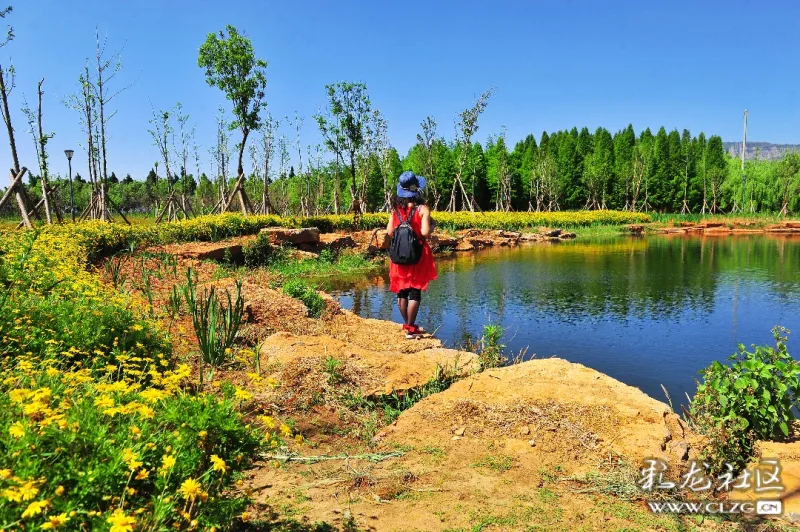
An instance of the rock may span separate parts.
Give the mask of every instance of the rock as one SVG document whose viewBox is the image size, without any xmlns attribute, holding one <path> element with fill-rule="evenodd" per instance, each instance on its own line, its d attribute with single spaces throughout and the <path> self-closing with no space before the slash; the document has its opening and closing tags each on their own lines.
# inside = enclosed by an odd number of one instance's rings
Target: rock
<svg viewBox="0 0 800 532">
<path fill-rule="evenodd" d="M 453 436 L 452 439 L 453 441 L 457 441 L 461 438 L 458 436 Z"/>
<path fill-rule="evenodd" d="M 454 251 L 472 251 L 476 249 L 472 242 L 465 240 L 461 240 L 454 249 L 456 250 Z"/>
<path fill-rule="evenodd" d="M 334 251 L 338 251 L 347 248 L 353 248 L 357 246 L 356 241 L 351 236 L 337 233 L 321 234 L 320 236 L 319 243 L 325 247 Z"/>
<path fill-rule="evenodd" d="M 536 444 L 535 440 L 531 439 L 527 441 L 530 447 L 535 447 L 536 445 Z"/>
<path fill-rule="evenodd" d="M 294 249 L 289 252 L 289 257 L 296 260 L 315 260 L 320 256 L 316 253 L 310 251 L 306 251 L 297 249 Z"/>
<path fill-rule="evenodd" d="M 419 339 L 420 349 L 414 352 L 401 352 L 397 350 L 379 351 L 377 344 L 366 348 L 351 341 L 339 339 L 326 335 L 296 335 L 286 332 L 278 332 L 263 340 L 261 351 L 262 360 L 283 368 L 302 367 L 316 359 L 323 361 L 330 355 L 345 359 L 345 365 L 355 367 L 360 377 L 357 383 L 364 397 L 397 394 L 403 395 L 407 390 L 424 386 L 442 367 L 459 375 L 467 375 L 478 369 L 477 355 L 440 347 L 441 343 Z M 408 344 L 396 325 L 392 324 L 398 337 Z M 339 323 L 346 318 L 345 311 L 340 311 Z M 379 320 L 364 320 L 361 327 L 369 327 L 369 322 Z"/>
<path fill-rule="evenodd" d="M 267 234 L 271 243 L 275 244 L 288 243 L 295 245 L 302 245 L 300 244 L 311 245 L 320 243 L 320 232 L 318 228 L 310 228 L 292 229 L 276 227 L 263 228 L 261 232 Z"/>
<path fill-rule="evenodd" d="M 529 426 L 525 425 L 520 430 L 520 434 L 523 435 L 529 435 L 531 431 L 530 430 Z"/>
<path fill-rule="evenodd" d="M 543 240 L 543 235 L 538 233 L 522 233 L 519 240 L 523 242 L 537 242 Z"/>
<path fill-rule="evenodd" d="M 558 237 L 561 235 L 562 231 L 563 230 L 557 229 L 553 230 L 552 230 L 545 233 L 545 236 L 550 237 Z"/>
<path fill-rule="evenodd" d="M 566 233 L 562 233 L 560 236 L 561 239 L 572 239 L 576 238 L 576 234 L 575 233 L 565 232 Z"/>
<path fill-rule="evenodd" d="M 203 242 L 194 242 L 186 244 L 177 244 L 168 246 L 165 248 L 168 252 L 172 253 L 181 258 L 201 260 L 209 260 L 220 261 L 229 260 L 235 263 L 243 262 L 242 241 Z"/>
<path fill-rule="evenodd" d="M 428 237 L 428 242 L 431 248 L 435 251 L 442 248 L 456 248 L 459 243 L 459 239 L 455 237 L 446 235 L 437 235 L 435 234 Z"/>
<path fill-rule="evenodd" d="M 378 230 L 360 231 L 355 232 L 350 235 L 357 244 L 367 247 L 370 251 L 383 250 L 388 250 L 391 242 L 391 235 L 388 234 L 385 229 L 376 229 Z"/>
<path fill-rule="evenodd" d="M 455 435 L 460 437 L 464 436 L 465 432 L 465 427 L 461 427 L 457 429 L 454 432 Z"/>
<path fill-rule="evenodd" d="M 667 444 L 667 451 L 672 457 L 681 462 L 687 460 L 689 456 L 689 449 L 688 444 L 684 441 L 672 441 Z"/>
<path fill-rule="evenodd" d="M 625 226 L 624 230 L 634 235 L 640 235 L 642 234 L 644 230 L 644 226 L 642 225 L 628 225 L 626 226 Z"/>
</svg>

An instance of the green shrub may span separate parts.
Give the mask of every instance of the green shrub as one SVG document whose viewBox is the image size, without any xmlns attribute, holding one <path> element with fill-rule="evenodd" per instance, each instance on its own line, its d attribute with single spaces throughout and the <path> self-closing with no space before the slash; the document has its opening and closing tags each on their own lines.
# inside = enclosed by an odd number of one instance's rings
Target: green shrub
<svg viewBox="0 0 800 532">
<path fill-rule="evenodd" d="M 252 268 L 268 264 L 273 256 L 273 246 L 270 244 L 268 235 L 263 233 L 259 233 L 255 240 L 244 245 L 242 249 L 243 257 L 245 266 Z"/>
<path fill-rule="evenodd" d="M 300 279 L 293 279 L 284 283 L 282 290 L 286 294 L 303 302 L 307 308 L 310 317 L 319 318 L 326 307 L 325 301 L 319 293 Z"/>
<path fill-rule="evenodd" d="M 706 452 L 706 457 L 714 467 L 721 468 L 727 462 L 742 468 L 752 456 L 754 443 L 757 439 L 770 439 L 788 436 L 791 423 L 795 418 L 793 410 L 800 396 L 800 367 L 789 354 L 786 347 L 788 330 L 782 327 L 775 327 L 772 331 L 776 343 L 775 347 L 755 346 L 753 352 L 747 352 L 742 344 L 737 352 L 728 359 L 735 361 L 729 366 L 715 362 L 702 371 L 703 383 L 698 383 L 697 391 L 691 403 L 690 416 L 696 427 L 711 440 Z"/>
<path fill-rule="evenodd" d="M 500 342 L 504 331 L 500 325 L 492 324 L 484 325 L 483 331 L 483 335 L 480 341 L 478 351 L 479 359 L 482 368 L 498 367 L 502 365 L 504 360 L 503 351 L 506 346 Z"/>
</svg>

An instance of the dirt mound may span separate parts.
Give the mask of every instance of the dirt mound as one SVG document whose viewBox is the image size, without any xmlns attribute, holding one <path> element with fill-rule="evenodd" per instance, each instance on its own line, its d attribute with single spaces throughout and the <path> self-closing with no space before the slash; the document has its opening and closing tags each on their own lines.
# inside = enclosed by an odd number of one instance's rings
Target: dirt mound
<svg viewBox="0 0 800 532">
<path fill-rule="evenodd" d="M 625 499 L 636 492 L 636 470 L 642 457 L 659 456 L 679 461 L 669 450 L 668 440 L 679 442 L 691 450 L 691 437 L 668 407 L 637 390 L 583 366 L 556 359 L 532 361 L 476 374 L 420 401 L 375 437 L 375 445 L 359 454 L 348 449 L 345 458 L 294 465 L 273 475 L 260 470 L 251 481 L 255 486 L 268 482 L 273 487 L 265 504 L 291 506 L 303 519 L 341 523 L 348 512 L 362 530 L 477 530 L 576 529 L 599 530 L 629 528 L 657 530 L 676 529 L 671 516 L 655 516 L 640 504 Z M 303 451 L 306 455 L 339 454 L 338 450 L 320 448 Z"/>
<path fill-rule="evenodd" d="M 680 462 L 691 448 L 682 423 L 664 404 L 651 398 L 640 391 L 584 366 L 553 358 L 531 361 L 517 365 L 487 371 L 456 383 L 446 391 L 430 397 L 402 415 L 395 426 L 389 427 L 383 436 L 386 440 L 413 444 L 422 442 L 452 445 L 453 435 L 467 439 L 486 440 L 505 438 L 511 446 L 529 455 L 530 440 L 538 451 L 532 454 L 547 453 L 547 459 L 568 462 L 570 469 L 578 470 L 595 462 L 597 458 L 611 453 L 638 465 L 645 457 L 659 457 L 674 462 Z"/>
<path fill-rule="evenodd" d="M 316 373 L 317 377 L 326 372 L 328 380 L 353 383 L 364 397 L 402 392 L 423 386 L 435 376 L 438 367 L 458 375 L 466 375 L 477 370 L 477 358 L 475 354 L 446 349 L 437 346 L 404 353 L 396 351 L 369 349 L 354 343 L 323 335 L 318 336 L 298 335 L 282 332 L 271 336 L 264 341 L 261 348 L 262 366 L 275 372 L 283 385 L 296 388 L 301 380 L 312 386 L 316 378 L 307 383 L 302 375 Z M 395 330 L 395 336 L 403 336 L 399 330 Z M 317 371 L 311 372 L 312 366 Z"/>
<path fill-rule="evenodd" d="M 334 315 L 327 316 L 323 327 L 325 333 L 335 338 L 369 350 L 399 353 L 412 353 L 434 348 L 442 347 L 441 341 L 428 334 L 411 341 L 406 339 L 399 324 L 382 320 L 363 318 L 343 309 Z"/>
</svg>

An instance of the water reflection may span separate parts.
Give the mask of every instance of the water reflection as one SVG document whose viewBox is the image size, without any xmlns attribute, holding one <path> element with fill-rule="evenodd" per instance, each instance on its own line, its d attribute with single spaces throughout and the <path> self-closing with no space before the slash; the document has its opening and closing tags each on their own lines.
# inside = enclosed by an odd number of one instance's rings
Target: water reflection
<svg viewBox="0 0 800 532">
<path fill-rule="evenodd" d="M 527 348 L 538 356 L 558 356 L 594 367 L 663 400 L 660 384 L 666 385 L 674 399 L 694 391 L 693 376 L 712 360 L 724 360 L 739 343 L 768 343 L 770 328 L 777 323 L 794 329 L 800 325 L 800 239 L 745 235 L 720 237 L 694 237 L 672 236 L 584 241 L 509 249 L 501 248 L 439 260 L 439 278 L 425 295 L 419 321 L 452 346 L 466 338 L 479 336 L 483 325 L 491 320 L 507 328 L 509 348 L 516 350 Z M 385 274 L 354 282 L 340 293 L 341 304 L 360 315 L 400 321 Z"/>
</svg>

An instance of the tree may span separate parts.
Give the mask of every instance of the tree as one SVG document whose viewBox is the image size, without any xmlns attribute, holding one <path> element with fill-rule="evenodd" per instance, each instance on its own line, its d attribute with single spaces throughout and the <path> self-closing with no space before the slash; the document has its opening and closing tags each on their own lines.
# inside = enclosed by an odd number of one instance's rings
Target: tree
<svg viewBox="0 0 800 532">
<path fill-rule="evenodd" d="M 130 86 L 123 87 L 115 92 L 109 92 L 107 85 L 113 81 L 122 69 L 121 52 L 106 53 L 107 38 L 100 39 L 99 30 L 96 29 L 96 73 L 94 81 L 87 81 L 93 92 L 94 100 L 97 104 L 98 116 L 96 126 L 99 130 L 100 148 L 100 157 L 102 171 L 99 186 L 99 216 L 101 220 L 111 220 L 108 210 L 106 185 L 108 181 L 108 169 L 107 130 L 108 123 L 117 112 L 108 112 L 107 106 L 120 94 Z M 128 224 L 130 224 L 123 214 L 117 209 L 119 213 Z"/>
<path fill-rule="evenodd" d="M 371 103 L 367 93 L 367 86 L 362 83 L 340 82 L 325 86 L 328 97 L 328 107 L 325 114 L 318 114 L 314 115 L 326 146 L 338 158 L 348 157 L 351 179 L 350 190 L 352 198 L 351 212 L 356 213 L 363 212 L 362 199 L 359 195 L 356 179 L 356 156 L 364 144 L 368 133 L 367 129 L 371 118 Z"/>
<path fill-rule="evenodd" d="M 28 214 L 28 201 L 24 186 L 21 181 L 27 169 L 20 167 L 13 128 L 8 103 L 8 98 L 15 85 L 15 73 L 13 65 L 6 70 L 0 64 L 0 97 L 2 101 L 2 116 L 7 129 L 13 163 L 11 183 L 6 192 L 0 201 L 0 207 L 14 194 L 25 225 L 28 227 L 32 227 Z M 0 49 L 14 38 L 13 28 L 9 26 L 4 40 L 0 45 Z M 10 6 L 0 12 L 0 18 L 4 18 L 13 10 Z"/>
<path fill-rule="evenodd" d="M 55 212 L 60 223 L 61 219 L 60 211 L 52 205 L 50 196 L 51 190 L 49 182 L 48 164 L 47 143 L 56 135 L 53 133 L 45 133 L 43 129 L 42 118 L 42 101 L 43 93 L 42 86 L 44 78 L 37 84 L 38 105 L 36 114 L 30 109 L 26 100 L 23 112 L 26 116 L 32 137 L 33 137 L 41 178 L 42 198 L 40 202 L 44 207 L 46 219 L 48 224 L 52 224 L 51 211 L 51 207 Z"/>
<path fill-rule="evenodd" d="M 684 129 L 681 138 L 680 146 L 682 174 L 683 178 L 682 182 L 683 196 L 681 207 L 681 214 L 690 213 L 691 209 L 689 205 L 689 197 L 690 175 L 694 173 L 694 160 L 695 150 L 692 141 L 691 135 L 688 129 Z"/>
<path fill-rule="evenodd" d="M 706 153 L 705 162 L 707 178 L 711 189 L 712 197 L 711 212 L 716 213 L 719 207 L 718 203 L 720 187 L 725 179 L 727 168 L 724 150 L 720 136 L 715 135 L 710 137 L 706 146 Z"/>
<path fill-rule="evenodd" d="M 616 194 L 617 204 L 627 210 L 630 206 L 633 178 L 634 153 L 636 145 L 636 136 L 632 126 L 630 123 L 626 128 L 615 135 L 613 140 L 614 148 L 614 173 L 616 180 Z"/>
<path fill-rule="evenodd" d="M 431 205 L 433 210 L 437 210 L 442 195 L 437 183 L 436 175 L 434 174 L 436 150 L 434 148 L 434 143 L 436 139 L 436 122 L 432 116 L 427 116 L 421 123 L 422 133 L 417 135 L 417 145 L 421 148 L 423 155 L 423 165 L 422 174 L 428 179 L 428 194 L 431 199 Z"/>
<path fill-rule="evenodd" d="M 199 52 L 198 65 L 205 70 L 206 80 L 209 85 L 219 88 L 232 103 L 234 119 L 229 126 L 231 130 L 239 129 L 242 136 L 238 151 L 237 174 L 238 178 L 230 197 L 224 200 L 221 211 L 226 211 L 233 198 L 234 193 L 238 195 L 242 210 L 246 214 L 253 211 L 243 187 L 244 177 L 243 156 L 249 133 L 261 127 L 260 109 L 264 103 L 266 83 L 266 61 L 256 58 L 251 41 L 240 34 L 234 26 L 228 24 L 224 32 L 209 33 Z"/>
<path fill-rule="evenodd" d="M 606 191 L 613 172 L 614 162 L 613 141 L 609 132 L 601 127 L 596 130 L 594 137 L 594 149 L 586 160 L 584 175 L 584 181 L 588 194 L 588 198 L 585 207 L 596 209 L 606 209 Z"/>
<path fill-rule="evenodd" d="M 785 217 L 788 213 L 789 202 L 793 194 L 797 193 L 800 186 L 800 153 L 796 152 L 790 152 L 785 154 L 778 166 L 777 172 L 778 184 L 778 189 L 781 201 L 780 215 Z"/>
<path fill-rule="evenodd" d="M 271 203 L 269 193 L 269 187 L 271 180 L 272 157 L 274 149 L 275 132 L 279 126 L 280 122 L 273 119 L 271 114 L 267 113 L 263 120 L 258 144 L 251 145 L 251 159 L 255 171 L 261 173 L 262 177 L 262 192 L 258 212 L 261 214 L 271 214 L 273 209 Z"/>
<path fill-rule="evenodd" d="M 472 138 L 478 129 L 478 119 L 485 109 L 492 94 L 492 88 L 480 95 L 474 105 L 462 111 L 456 124 L 456 145 L 461 147 L 457 165 L 457 170 L 454 178 L 447 210 L 455 212 L 457 205 L 457 190 L 460 190 L 463 202 L 471 211 L 475 211 L 474 199 L 467 195 L 463 182 L 464 174 L 469 171 L 468 158 Z"/>
</svg>

